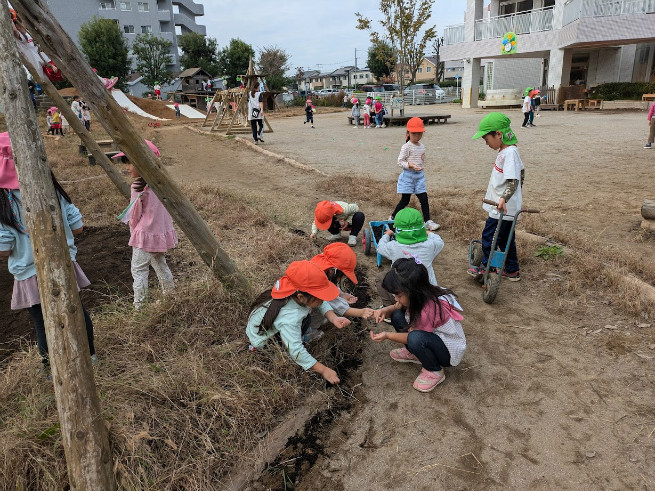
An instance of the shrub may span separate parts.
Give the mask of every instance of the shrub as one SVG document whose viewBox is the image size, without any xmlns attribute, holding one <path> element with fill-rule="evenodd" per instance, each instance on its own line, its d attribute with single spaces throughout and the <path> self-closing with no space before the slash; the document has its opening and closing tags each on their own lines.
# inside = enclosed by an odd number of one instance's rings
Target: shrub
<svg viewBox="0 0 655 491">
<path fill-rule="evenodd" d="M 607 100 L 619 100 L 623 99 L 632 100 L 641 100 L 642 95 L 648 93 L 655 93 L 655 83 L 641 82 L 616 82 L 612 83 L 607 83 L 599 85 L 590 90 L 592 97 Z"/>
</svg>

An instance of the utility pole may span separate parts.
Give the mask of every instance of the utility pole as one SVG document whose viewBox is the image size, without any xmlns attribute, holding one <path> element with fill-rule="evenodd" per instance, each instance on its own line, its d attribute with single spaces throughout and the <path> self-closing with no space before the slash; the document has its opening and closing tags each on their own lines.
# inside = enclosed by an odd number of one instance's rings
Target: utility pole
<svg viewBox="0 0 655 491">
<path fill-rule="evenodd" d="M 54 391 L 71 490 L 115 490 L 116 486 L 107 432 L 94 379 L 82 307 L 65 234 L 60 205 L 51 177 L 43 140 L 33 107 L 26 91 L 27 79 L 21 63 L 12 29 L 7 3 L 3 0 L 0 4 L 0 97 L 4 110 L 19 180 L 23 209 L 34 257 L 53 378 Z"/>
</svg>

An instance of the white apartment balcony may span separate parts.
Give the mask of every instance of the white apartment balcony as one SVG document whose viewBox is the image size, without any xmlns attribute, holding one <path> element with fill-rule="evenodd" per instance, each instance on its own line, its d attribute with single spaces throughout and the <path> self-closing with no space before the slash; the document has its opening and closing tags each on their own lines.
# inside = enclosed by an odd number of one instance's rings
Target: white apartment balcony
<svg viewBox="0 0 655 491">
<path fill-rule="evenodd" d="M 581 18 L 619 16 L 624 15 L 650 13 L 655 13 L 655 0 L 570 0 L 564 7 L 563 20 L 562 25 L 565 26 Z"/>
<path fill-rule="evenodd" d="M 475 41 L 490 39 L 502 38 L 508 32 L 513 32 L 516 34 L 527 34 L 553 30 L 553 7 L 534 9 L 529 11 L 478 20 L 475 23 Z"/>
<path fill-rule="evenodd" d="M 450 45 L 462 43 L 465 41 L 465 24 L 460 24 L 449 26 L 444 27 L 443 37 L 445 46 Z"/>
</svg>

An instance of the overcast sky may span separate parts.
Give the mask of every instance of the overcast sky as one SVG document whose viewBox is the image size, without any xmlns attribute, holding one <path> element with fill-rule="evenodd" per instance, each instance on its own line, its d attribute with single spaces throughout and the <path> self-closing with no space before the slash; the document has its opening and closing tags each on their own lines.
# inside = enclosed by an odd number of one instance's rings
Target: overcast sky
<svg viewBox="0 0 655 491">
<path fill-rule="evenodd" d="M 220 0 L 202 0 L 206 13 L 196 21 L 207 26 L 207 36 L 216 38 L 220 48 L 226 46 L 231 38 L 238 38 L 253 46 L 257 54 L 262 47 L 274 45 L 286 51 L 291 57 L 291 72 L 295 72 L 295 67 L 302 66 L 305 70 L 314 69 L 330 71 L 345 65 L 354 65 L 357 49 L 357 66 L 364 67 L 370 42 L 366 33 L 355 28 L 356 22 L 354 13 L 358 12 L 373 20 L 380 20 L 379 0 L 322 0 L 318 1 L 282 0 L 261 0 L 257 2 L 247 2 Z M 436 25 L 440 34 L 445 26 L 463 23 L 467 0 L 435 0 L 430 25 Z"/>
</svg>

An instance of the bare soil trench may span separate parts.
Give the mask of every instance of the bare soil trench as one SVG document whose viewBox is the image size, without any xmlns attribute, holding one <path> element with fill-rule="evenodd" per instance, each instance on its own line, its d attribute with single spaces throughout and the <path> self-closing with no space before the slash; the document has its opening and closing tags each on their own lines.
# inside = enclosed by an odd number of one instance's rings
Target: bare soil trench
<svg viewBox="0 0 655 491">
<path fill-rule="evenodd" d="M 578 274 L 566 258 L 545 265 L 526 244 L 519 244 L 523 281 L 504 284 L 494 305 L 481 302 L 479 285 L 466 274 L 467 242 L 455 239 L 446 227 L 441 233 L 447 246 L 434 264 L 439 282 L 455 290 L 464 309 L 468 351 L 461 366 L 447 370 L 447 381 L 430 394 L 421 394 L 410 388 L 418 367 L 395 364 L 387 355 L 393 345 L 364 342 L 361 382 L 352 392 L 352 403 L 340 408 L 329 407 L 310 420 L 304 431 L 290 440 L 278 459 L 266 468 L 251 489 L 371 489 L 554 488 L 576 489 L 619 488 L 651 489 L 655 484 L 653 351 L 648 349 L 650 331 L 641 320 L 623 313 L 605 297 L 601 287 L 571 292 L 562 287 Z M 182 182 L 208 182 L 245 199 L 279 223 L 309 232 L 313 207 L 319 199 L 349 199 L 349 180 L 345 176 L 342 192 L 325 195 L 326 181 L 249 150 L 232 140 L 166 128 L 157 140 L 174 176 Z M 539 155 L 551 168 L 542 168 L 524 156 L 530 177 L 525 191 L 547 198 L 551 195 L 570 206 L 555 225 L 566 223 L 572 233 L 605 234 L 612 224 L 622 224 L 623 241 L 633 251 L 650 245 L 649 240 L 627 235 L 626 204 L 620 204 L 617 217 L 584 204 L 597 202 L 606 185 L 582 189 L 586 178 L 605 183 L 603 172 L 609 172 L 615 189 L 636 201 L 645 180 L 630 179 L 631 169 L 646 163 L 620 159 L 624 170 L 619 177 L 601 161 L 619 158 L 591 147 L 591 157 L 577 145 L 576 165 L 569 165 L 571 156 L 564 152 Z M 347 127 L 338 113 L 331 116 L 330 134 L 303 132 L 301 120 L 276 120 L 276 133 L 265 135 L 267 149 L 278 150 L 329 173 L 351 174 L 354 183 L 364 167 L 381 178 L 380 191 L 393 193 L 394 160 L 403 129 L 372 130 L 366 137 L 394 148 L 384 158 L 358 151 L 364 132 Z M 430 129 L 450 132 L 436 144 L 458 146 L 460 185 L 449 179 L 448 165 L 440 163 L 430 197 L 446 192 L 454 200 L 472 200 L 484 191 L 493 152 L 469 152 L 471 128 L 460 123 Z M 390 210 L 374 197 L 356 200 L 371 220 L 387 216 Z M 358 259 L 370 279 L 379 273 L 372 257 L 365 257 L 358 244 Z M 340 142 L 328 155 L 318 150 L 333 133 Z M 637 117 L 618 115 L 632 125 L 624 131 L 638 132 Z M 439 160 L 452 160 L 455 166 L 453 154 L 438 152 Z M 449 139 L 464 131 L 457 145 Z M 461 119 L 477 119 L 481 116 L 464 114 Z M 380 329 L 370 322 L 362 328 Z M 557 135 L 568 130 L 556 126 Z"/>
</svg>

